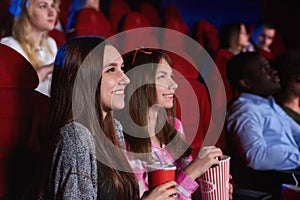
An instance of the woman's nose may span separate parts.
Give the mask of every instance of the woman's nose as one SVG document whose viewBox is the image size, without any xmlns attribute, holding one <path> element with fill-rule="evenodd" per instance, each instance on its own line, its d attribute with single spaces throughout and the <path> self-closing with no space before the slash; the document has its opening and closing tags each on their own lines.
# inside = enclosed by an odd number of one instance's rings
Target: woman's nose
<svg viewBox="0 0 300 200">
<path fill-rule="evenodd" d="M 121 75 L 121 80 L 120 78 L 119 84 L 124 85 L 126 85 L 130 83 L 130 79 L 123 73 Z"/>
<path fill-rule="evenodd" d="M 168 88 L 171 90 L 175 90 L 174 91 L 177 89 L 178 85 L 172 78 L 170 81 L 170 84 Z"/>
</svg>

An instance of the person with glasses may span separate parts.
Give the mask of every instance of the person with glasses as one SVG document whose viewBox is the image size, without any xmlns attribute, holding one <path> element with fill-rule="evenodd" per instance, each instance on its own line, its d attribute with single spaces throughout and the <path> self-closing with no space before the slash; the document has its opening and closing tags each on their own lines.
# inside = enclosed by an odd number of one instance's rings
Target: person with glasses
<svg viewBox="0 0 300 200">
<path fill-rule="evenodd" d="M 197 178 L 201 176 L 204 172 L 214 165 L 218 165 L 219 161 L 217 158 L 222 157 L 222 150 L 213 146 L 203 147 L 198 156 L 193 161 L 191 156 L 192 150 L 185 138 L 183 128 L 180 120 L 175 117 L 175 92 L 178 86 L 173 79 L 173 73 L 171 61 L 167 55 L 158 49 L 137 48 L 137 49 L 123 55 L 125 66 L 125 71 L 131 81 L 126 90 L 126 97 L 125 99 L 126 105 L 124 110 L 116 115 L 124 126 L 125 145 L 129 155 L 128 157 L 137 177 L 141 194 L 149 189 L 147 169 L 147 166 L 157 163 L 177 166 L 176 176 L 177 188 L 179 192 L 177 199 L 191 199 L 193 194 L 198 188 Z M 130 118 L 124 118 L 125 114 L 128 111 Z"/>
</svg>

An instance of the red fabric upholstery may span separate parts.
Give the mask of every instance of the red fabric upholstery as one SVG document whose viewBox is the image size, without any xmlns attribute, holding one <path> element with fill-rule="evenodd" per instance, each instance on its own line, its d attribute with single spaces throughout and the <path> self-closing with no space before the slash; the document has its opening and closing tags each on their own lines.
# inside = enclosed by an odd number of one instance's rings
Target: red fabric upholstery
<svg viewBox="0 0 300 200">
<path fill-rule="evenodd" d="M 92 36 L 92 35 L 96 36 L 109 37 L 112 35 L 110 22 L 109 21 L 103 13 L 96 10 L 92 8 L 85 8 L 81 10 L 80 10 L 76 16 L 75 18 L 74 25 L 75 28 L 74 37 L 83 36 Z"/>
<path fill-rule="evenodd" d="M 55 29 L 53 29 L 53 30 L 49 32 L 49 36 L 50 36 L 55 40 L 58 47 L 61 45 L 66 42 L 66 40 L 65 33 L 62 31 Z"/>
<path fill-rule="evenodd" d="M 124 34 L 124 38 L 121 45 L 123 49 L 124 50 L 129 51 L 135 48 L 140 47 L 149 47 L 158 46 L 157 36 L 153 33 L 155 32 L 139 30 L 137 31 L 132 29 L 148 27 L 151 27 L 151 23 L 149 21 L 144 15 L 139 12 L 131 12 L 125 17 L 123 25 L 121 30 L 123 31 L 127 31 L 131 30 L 130 33 L 126 33 Z"/>
<path fill-rule="evenodd" d="M 181 119 L 187 140 L 191 145 L 193 149 L 192 157 L 194 158 L 197 156 L 200 149 L 202 145 L 211 120 L 211 109 L 209 96 L 206 88 L 203 84 L 196 80 L 188 78 L 184 80 L 175 76 L 175 80 L 179 86 L 176 91 L 176 116 Z"/>
<path fill-rule="evenodd" d="M 0 22 L 2 21 L 5 16 L 9 13 L 8 10 L 9 5 L 11 1 L 12 0 L 4 0 L 0 1 Z"/>
<path fill-rule="evenodd" d="M 109 10 L 109 16 L 108 18 L 111 24 L 112 32 L 115 33 L 119 32 L 120 21 L 125 15 L 130 13 L 131 11 L 131 9 L 127 2 L 123 0 L 115 0 L 111 2 Z"/>
<path fill-rule="evenodd" d="M 283 40 L 281 33 L 278 30 L 275 35 L 275 37 L 270 47 L 271 50 L 275 57 L 277 57 L 286 52 L 287 50 L 287 48 Z"/>
<path fill-rule="evenodd" d="M 60 10 L 59 15 L 59 19 L 64 29 L 65 30 L 67 23 L 69 15 L 69 9 L 72 2 L 72 0 L 61 0 L 60 3 L 60 7 L 59 5 Z"/>
<path fill-rule="evenodd" d="M 38 78 L 34 69 L 24 57 L 9 47 L 0 44 L 0 128 L 1 126 L 0 136 L 0 199 L 15 199 L 29 186 L 37 163 L 40 146 L 40 139 L 45 139 L 48 119 L 48 97 L 47 97 L 33 90 L 38 86 Z"/>
<path fill-rule="evenodd" d="M 174 17 L 170 17 L 166 19 L 164 27 L 170 29 L 180 32 L 184 34 L 189 35 L 190 31 L 188 26 L 182 18 Z"/>
<path fill-rule="evenodd" d="M 208 51 L 213 54 L 215 53 L 218 48 L 219 44 L 219 42 L 218 31 L 216 27 L 207 21 L 205 20 L 201 20 L 197 23 L 196 28 L 196 40 Z"/>
<path fill-rule="evenodd" d="M 162 24 L 162 20 L 160 18 L 159 14 L 157 10 L 151 3 L 147 2 L 143 2 L 140 6 L 140 11 L 150 22 L 152 26 L 156 27 L 160 27 Z"/>
<path fill-rule="evenodd" d="M 234 91 L 232 89 L 229 81 L 227 75 L 227 62 L 235 55 L 227 49 L 220 49 L 215 53 L 214 60 L 214 61 L 216 65 L 217 66 L 223 80 L 224 85 L 226 93 L 227 103 L 228 103 L 236 97 L 237 97 L 238 94 Z"/>
<path fill-rule="evenodd" d="M 169 52 L 166 52 L 170 58 L 172 62 L 172 67 L 177 71 L 183 75 L 184 77 L 192 79 L 197 79 L 199 74 L 197 69 L 194 66 L 196 65 L 193 63 L 189 63 L 187 60 L 180 56 L 174 53 L 167 51 Z"/>
<path fill-rule="evenodd" d="M 149 21 L 142 13 L 138 12 L 130 12 L 125 18 L 124 23 L 122 29 L 122 31 L 124 31 L 137 28 L 146 27 L 151 27 L 151 23 Z"/>
<path fill-rule="evenodd" d="M 166 21 L 169 18 L 181 18 L 181 14 L 178 8 L 172 5 L 168 5 L 169 6 L 166 6 L 164 13 L 164 17 Z"/>
<path fill-rule="evenodd" d="M 271 63 L 275 62 L 276 58 L 276 57 L 272 52 L 266 51 L 262 49 L 258 50 L 258 52 L 262 55 Z"/>
</svg>

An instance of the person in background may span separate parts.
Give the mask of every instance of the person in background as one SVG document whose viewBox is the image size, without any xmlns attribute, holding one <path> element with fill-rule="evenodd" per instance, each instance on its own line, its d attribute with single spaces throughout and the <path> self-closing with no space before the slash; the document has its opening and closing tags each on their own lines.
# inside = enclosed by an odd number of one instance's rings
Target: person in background
<svg viewBox="0 0 300 200">
<path fill-rule="evenodd" d="M 275 56 L 272 52 L 270 47 L 271 47 L 272 44 L 275 37 L 276 31 L 275 26 L 270 23 L 264 22 L 262 22 L 255 26 L 253 32 L 252 30 L 250 40 L 254 46 L 255 50 L 262 54 L 267 59 L 271 62 L 275 61 L 276 57 Z"/>
<path fill-rule="evenodd" d="M 213 59 L 220 72 L 222 78 L 224 83 L 226 94 L 227 99 L 227 103 L 229 103 L 239 95 L 235 93 L 235 92 L 231 87 L 229 81 L 227 77 L 227 71 L 226 69 L 227 63 L 233 56 L 238 54 L 246 50 L 246 48 L 249 43 L 249 37 L 245 24 L 241 22 L 234 22 L 232 23 L 226 24 L 221 28 L 220 35 L 220 42 L 219 47 L 214 56 Z"/>
<path fill-rule="evenodd" d="M 51 152 L 48 175 L 45 180 L 43 189 L 39 194 L 39 199 L 118 199 L 122 200 L 139 199 L 139 191 L 136 179 L 118 139 L 117 134 L 122 134 L 122 126 L 114 117 L 112 110 L 122 109 L 124 105 L 124 90 L 129 81 L 128 77 L 123 73 L 123 60 L 118 50 L 107 41 L 98 37 L 79 37 L 68 41 L 59 48 L 55 62 L 51 89 L 50 130 L 54 137 Z M 173 180 L 157 187 L 149 194 L 141 199 L 174 199 L 168 196 L 178 192 L 175 188 L 167 189 L 176 185 Z"/>
<path fill-rule="evenodd" d="M 284 54 L 278 58 L 275 66 L 278 71 L 278 74 L 280 78 L 281 84 L 281 89 L 275 94 L 275 98 L 277 102 L 288 115 L 292 118 L 299 124 L 300 124 L 300 51 L 291 51 L 293 52 L 288 52 Z"/>
<path fill-rule="evenodd" d="M 282 170 L 293 170 L 298 172 L 299 177 L 300 157 L 300 126 L 292 119 L 288 116 L 276 102 L 272 96 L 280 89 L 280 80 L 276 71 L 270 65 L 267 59 L 257 52 L 246 52 L 235 56 L 228 62 L 228 75 L 232 85 L 240 92 L 239 98 L 232 103 L 228 109 L 225 125 L 227 133 L 227 139 L 230 141 L 231 169 L 232 174 L 235 179 L 235 184 L 239 187 L 252 188 L 260 191 L 264 191 L 274 195 L 274 199 L 280 195 L 281 183 L 294 183 L 291 173 L 285 172 L 281 174 Z"/>
<path fill-rule="evenodd" d="M 124 56 L 125 72 L 130 77 L 131 81 L 126 91 L 129 113 L 135 125 L 128 124 L 128 118 L 123 119 L 127 121 L 122 124 L 129 126 L 124 131 L 126 147 L 129 152 L 129 158 L 138 180 L 141 193 L 148 190 L 148 183 L 147 166 L 156 163 L 171 165 L 176 165 L 177 169 L 176 176 L 177 188 L 179 192 L 178 199 L 191 199 L 191 196 L 198 187 L 197 178 L 212 166 L 219 163 L 217 157 L 222 157 L 222 151 L 214 146 L 204 147 L 196 158 L 192 161 L 190 145 L 186 142 L 181 122 L 175 116 L 174 106 L 175 98 L 175 91 L 178 86 L 173 79 L 173 72 L 171 66 L 171 62 L 168 56 L 160 50 L 143 48 L 129 52 Z M 118 116 L 121 118 L 125 116 L 121 112 Z"/>
<path fill-rule="evenodd" d="M 44 94 L 49 96 L 51 80 L 51 74 L 53 70 L 53 64 L 57 50 L 57 45 L 53 38 L 48 36 L 48 31 L 54 30 L 58 12 L 59 0 L 14 0 L 11 2 L 10 9 L 11 13 L 15 16 L 12 34 L 12 36 L 2 38 L 0 42 L 14 49 L 24 56 L 32 65 L 36 69 L 40 82 L 36 90 Z"/>
</svg>

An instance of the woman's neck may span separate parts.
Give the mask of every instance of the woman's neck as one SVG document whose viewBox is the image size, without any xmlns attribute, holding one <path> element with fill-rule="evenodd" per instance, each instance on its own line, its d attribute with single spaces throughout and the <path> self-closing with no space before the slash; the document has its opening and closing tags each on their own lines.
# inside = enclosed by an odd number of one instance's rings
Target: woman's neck
<svg viewBox="0 0 300 200">
<path fill-rule="evenodd" d="M 34 38 L 34 43 L 33 43 L 35 48 L 38 49 L 40 48 L 42 44 L 42 40 L 44 32 L 38 31 L 34 29 L 32 29 L 31 32 L 32 38 Z"/>
</svg>

